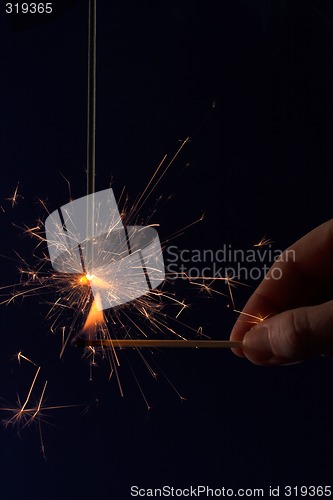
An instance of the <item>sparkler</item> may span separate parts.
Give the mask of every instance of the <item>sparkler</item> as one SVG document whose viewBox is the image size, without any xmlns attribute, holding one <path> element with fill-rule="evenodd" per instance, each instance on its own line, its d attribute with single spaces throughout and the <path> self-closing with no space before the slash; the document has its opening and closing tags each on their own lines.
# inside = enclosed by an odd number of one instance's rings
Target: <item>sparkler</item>
<svg viewBox="0 0 333 500">
<path fill-rule="evenodd" d="M 84 276 L 80 278 L 80 283 L 89 284 L 95 299 L 89 317 L 93 316 L 93 320 L 87 323 L 95 325 L 95 331 L 98 324 L 104 324 L 104 317 L 97 314 L 99 310 L 114 307 L 133 300 L 149 292 L 161 284 L 164 278 L 164 267 L 162 253 L 157 233 L 152 227 L 123 226 L 114 198 L 112 190 L 95 193 L 95 143 L 96 121 L 96 0 L 90 0 L 89 5 L 88 79 L 87 178 L 87 196 L 68 204 L 50 215 L 45 223 L 49 254 L 53 267 L 59 272 L 78 274 L 82 268 Z M 190 141 L 188 136 L 181 144 L 177 152 L 171 159 L 164 170 L 160 171 L 165 158 L 161 162 L 136 203 L 134 213 L 140 209 L 145 195 L 149 196 L 183 148 Z M 106 328 L 101 328 L 102 338 L 95 341 L 99 344 L 92 344 L 93 339 L 76 344 L 88 347 L 113 347 L 113 339 L 105 337 Z M 156 340 L 151 345 L 147 339 L 142 345 L 151 346 L 156 342 L 159 347 L 179 347 L 179 342 Z M 209 347 L 231 347 L 230 343 L 223 343 L 210 342 Z M 198 342 L 189 342 L 184 340 L 181 347 L 199 347 Z M 82 223 L 83 203 L 86 203 L 86 223 Z M 226 277 L 229 291 L 233 305 L 234 301 L 231 291 L 230 279 Z M 148 307 L 141 306 L 145 316 L 149 319 Z M 142 341 L 122 340 L 127 345 Z M 177 318 L 185 307 L 183 302 Z M 104 221 L 99 212 L 103 212 Z M 84 330 L 88 330 L 86 321 Z M 90 338 L 92 329 L 89 325 Z"/>
<path fill-rule="evenodd" d="M 216 294 L 228 297 L 235 312 L 235 301 L 232 289 L 239 282 L 230 277 L 200 276 L 192 279 L 184 274 L 165 274 L 161 246 L 155 224 L 142 225 L 138 215 L 147 201 L 190 140 L 187 136 L 170 158 L 165 154 L 140 195 L 130 209 L 119 210 L 111 188 L 95 194 L 96 67 L 96 0 L 89 0 L 88 120 L 87 137 L 87 195 L 81 199 L 72 201 L 48 215 L 44 226 L 42 219 L 32 227 L 25 227 L 23 232 L 37 240 L 36 248 L 43 248 L 47 243 L 49 256 L 45 251 L 36 266 L 31 266 L 17 254 L 21 278 L 19 285 L 7 287 L 11 294 L 2 300 L 0 304 L 8 304 L 31 295 L 45 296 L 50 305 L 47 317 L 51 322 L 50 330 L 55 333 L 61 331 L 60 357 L 64 356 L 66 348 L 72 342 L 77 347 L 84 348 L 84 354 L 90 361 L 90 379 L 92 379 L 92 369 L 100 359 L 106 360 L 110 368 L 110 376 L 116 376 L 121 396 L 123 392 L 118 371 L 120 364 L 120 349 L 135 348 L 151 376 L 157 376 L 140 349 L 155 348 L 226 349 L 242 347 L 242 342 L 209 339 L 203 332 L 202 326 L 195 328 L 182 321 L 188 307 L 187 303 L 168 290 L 169 278 L 181 278 L 209 297 Z M 23 360 L 33 365 L 36 370 L 26 396 L 18 399 L 16 405 L 8 405 L 0 409 L 11 415 L 4 421 L 6 426 L 14 425 L 22 428 L 38 422 L 42 450 L 44 455 L 44 447 L 41 429 L 45 411 L 71 407 L 79 405 L 46 406 L 45 396 L 48 385 L 47 380 L 39 390 L 37 399 L 33 400 L 40 382 L 41 367 L 19 352 L 17 358 L 19 363 Z M 203 214 L 199 219 L 186 225 L 169 237 L 169 241 L 203 219 Z M 9 200 L 13 208 L 21 197 L 18 184 Z M 222 282 L 227 285 L 227 295 L 218 290 L 215 285 Z M 143 397 L 147 401 L 136 376 L 130 367 Z M 263 239 L 257 246 L 269 245 L 270 241 Z M 262 321 L 259 317 L 251 316 L 253 322 Z M 178 395 L 179 393 L 169 379 L 165 376 Z M 43 208 L 47 210 L 45 203 L 41 201 Z M 173 306 L 174 314 L 168 313 Z M 55 270 L 50 271 L 50 262 Z"/>
<path fill-rule="evenodd" d="M 95 181 L 96 155 L 96 0 L 89 0 L 89 21 L 88 44 L 88 85 L 87 136 L 87 208 L 86 212 L 87 224 L 87 233 L 94 237 L 94 227 L 95 223 L 94 206 Z M 87 241 L 87 264 L 93 265 L 93 256 L 94 248 L 92 239 Z"/>
<path fill-rule="evenodd" d="M 44 254 L 36 267 L 31 267 L 25 260 L 20 263 L 21 282 L 2 303 L 9 303 L 32 294 L 47 295 L 57 293 L 57 300 L 49 299 L 51 306 L 47 316 L 51 323 L 51 332 L 61 331 L 61 341 L 60 358 L 64 355 L 65 349 L 72 342 L 78 347 L 85 348 L 84 353 L 90 361 L 90 378 L 92 378 L 92 368 L 100 358 L 107 360 L 110 367 L 110 377 L 115 374 L 121 394 L 123 394 L 118 371 L 120 365 L 119 350 L 127 348 L 135 348 L 140 352 L 141 348 L 209 348 L 217 349 L 241 347 L 242 343 L 209 339 L 204 335 L 202 327 L 195 328 L 182 321 L 187 304 L 167 289 L 169 274 L 164 275 L 164 269 L 161 246 L 154 223 L 143 226 L 137 215 L 190 140 L 187 136 L 169 159 L 165 154 L 147 184 L 130 209 L 119 210 L 111 188 L 95 193 L 96 70 L 96 0 L 90 0 L 89 5 L 88 115 L 87 140 L 87 195 L 48 214 L 45 225 L 40 221 L 33 227 L 25 227 L 24 232 L 37 240 L 37 247 L 42 247 L 47 243 L 49 255 Z M 230 277 L 200 276 L 192 279 L 184 274 L 173 273 L 172 278 L 180 277 L 210 297 L 214 293 L 228 297 L 235 312 L 235 302 L 232 289 L 238 282 Z M 36 366 L 37 370 L 26 399 L 14 409 L 4 408 L 13 413 L 9 423 L 25 420 L 26 425 L 40 417 L 42 409 L 54 409 L 44 405 L 46 382 L 36 405 L 31 405 L 31 397 L 41 368 Z M 194 224 L 203 220 L 203 216 L 197 220 L 176 231 L 169 239 L 176 237 Z M 228 296 L 216 289 L 215 285 L 222 281 L 227 285 Z M 10 200 L 13 207 L 22 196 L 18 194 L 18 184 Z M 149 372 L 154 373 L 148 362 L 139 354 Z M 170 307 L 177 307 L 174 315 L 169 314 Z M 257 246 L 268 244 L 264 238 Z M 50 262 L 55 271 L 49 271 Z M 26 358 L 20 353 L 18 360 Z M 186 338 L 192 335 L 200 338 Z"/>
<path fill-rule="evenodd" d="M 51 331 L 57 333 L 60 329 L 61 339 L 60 357 L 63 357 L 66 349 L 73 341 L 76 346 L 84 349 L 84 355 L 88 359 L 90 368 L 90 379 L 93 379 L 93 368 L 101 361 L 106 361 L 110 370 L 109 377 L 115 376 L 120 393 L 124 394 L 120 379 L 119 370 L 122 361 L 120 351 L 126 348 L 135 348 L 139 353 L 142 349 L 185 348 L 229 348 L 240 347 L 242 343 L 236 343 L 225 340 L 213 340 L 206 337 L 201 327 L 192 327 L 182 320 L 184 315 L 190 304 L 190 296 L 186 300 L 178 298 L 170 287 L 174 288 L 174 278 L 180 278 L 191 287 L 199 287 L 199 292 L 210 297 L 214 294 L 227 296 L 234 303 L 231 287 L 239 283 L 231 277 L 201 276 L 192 279 L 184 273 L 167 273 L 162 283 L 155 289 L 149 288 L 142 296 L 142 275 L 137 276 L 135 268 L 132 290 L 136 290 L 137 295 L 134 299 L 124 291 L 122 280 L 109 279 L 95 269 L 92 273 L 83 271 L 81 257 L 84 253 L 84 240 L 80 254 L 77 244 L 75 253 L 72 249 L 77 241 L 77 229 L 74 215 L 68 211 L 68 231 L 65 235 L 61 221 L 52 236 L 46 239 L 41 221 L 31 227 L 24 228 L 24 232 L 36 240 L 36 248 L 42 249 L 46 243 L 52 252 L 48 255 L 42 251 L 42 259 L 33 267 L 23 260 L 20 266 L 21 282 L 3 302 L 8 303 L 32 295 L 46 296 L 46 302 L 51 303 L 47 317 L 51 322 Z M 110 219 L 106 221 L 103 212 L 97 207 L 98 192 L 95 197 L 95 227 L 100 227 L 103 235 L 106 229 L 110 234 L 117 225 L 118 217 L 109 223 Z M 94 246 L 94 263 L 108 264 L 109 255 L 103 244 L 105 238 L 101 238 Z M 120 219 L 132 224 L 136 222 L 138 202 L 144 204 L 146 200 L 140 196 L 131 208 L 122 209 Z M 155 182 L 148 180 L 150 195 L 160 178 L 171 165 L 165 159 L 158 166 L 153 175 Z M 127 243 L 123 243 L 117 250 L 118 255 L 113 262 L 120 278 L 124 275 L 122 261 L 123 253 L 128 250 Z M 122 304 L 104 311 L 101 305 L 101 295 L 111 289 L 112 299 Z M 20 419 L 33 416 L 38 405 L 31 405 L 31 411 L 22 411 Z M 216 286 L 223 281 L 227 286 L 228 294 L 222 293 Z M 141 358 L 149 373 L 153 373 L 150 363 L 140 354 Z M 156 267 L 150 263 L 147 267 L 149 273 L 156 273 Z M 154 244 L 148 253 L 148 257 L 156 256 Z M 143 227 L 154 229 L 150 226 L 140 226 L 134 237 L 144 231 Z M 56 263 L 57 271 L 50 270 L 50 263 Z M 20 406 L 13 409 L 13 415 L 18 415 Z M 58 295 L 55 301 L 51 299 L 50 293 Z M 66 267 L 70 266 L 72 273 L 64 272 Z M 36 415 L 41 415 L 42 404 Z M 182 228 L 175 233 L 182 234 Z M 178 150 L 171 158 L 177 157 Z M 131 234 L 132 225 L 127 235 Z M 147 187 L 143 190 L 148 193 Z M 172 308 L 174 313 L 170 314 Z"/>
<path fill-rule="evenodd" d="M 86 275 L 80 279 L 80 283 L 89 282 L 94 298 L 98 292 L 100 299 L 99 303 L 102 310 L 117 306 L 134 299 L 157 287 L 164 279 L 164 267 L 161 247 L 158 235 L 154 228 L 141 226 L 123 226 L 113 192 L 109 189 L 79 199 L 69 203 L 51 214 L 47 219 L 45 224 L 48 247 L 51 262 L 55 270 L 70 274 L 77 274 L 83 271 Z M 86 226 L 86 219 L 81 217 L 87 202 L 91 206 L 94 214 L 94 235 L 88 232 L 91 228 Z M 89 247 L 93 248 L 94 257 L 92 262 L 92 252 Z M 89 199 L 94 196 L 93 202 Z"/>
</svg>

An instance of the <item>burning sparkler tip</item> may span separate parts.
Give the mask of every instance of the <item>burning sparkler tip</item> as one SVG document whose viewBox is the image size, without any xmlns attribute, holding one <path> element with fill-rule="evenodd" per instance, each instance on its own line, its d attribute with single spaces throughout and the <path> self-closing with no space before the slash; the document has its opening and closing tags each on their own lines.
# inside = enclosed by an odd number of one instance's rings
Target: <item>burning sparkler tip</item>
<svg viewBox="0 0 333 500">
<path fill-rule="evenodd" d="M 91 285 L 91 281 L 93 280 L 94 276 L 94 275 L 87 273 L 79 278 L 79 280 L 80 284 L 85 285 Z"/>
</svg>

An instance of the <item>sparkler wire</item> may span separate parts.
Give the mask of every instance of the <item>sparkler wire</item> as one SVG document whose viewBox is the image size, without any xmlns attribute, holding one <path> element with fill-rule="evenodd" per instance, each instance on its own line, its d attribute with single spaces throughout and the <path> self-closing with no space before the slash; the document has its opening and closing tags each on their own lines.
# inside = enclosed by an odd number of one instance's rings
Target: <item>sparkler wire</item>
<svg viewBox="0 0 333 500">
<path fill-rule="evenodd" d="M 95 167 L 96 145 L 96 0 L 89 0 L 89 24 L 88 47 L 88 111 L 87 144 L 87 195 L 95 193 Z"/>
<path fill-rule="evenodd" d="M 89 0 L 89 15 L 88 50 L 88 102 L 87 125 L 87 230 L 87 235 L 90 237 L 87 243 L 87 264 L 91 269 L 93 266 L 93 247 L 92 240 L 94 236 L 94 199 L 95 185 L 96 141 L 96 0 Z"/>
</svg>

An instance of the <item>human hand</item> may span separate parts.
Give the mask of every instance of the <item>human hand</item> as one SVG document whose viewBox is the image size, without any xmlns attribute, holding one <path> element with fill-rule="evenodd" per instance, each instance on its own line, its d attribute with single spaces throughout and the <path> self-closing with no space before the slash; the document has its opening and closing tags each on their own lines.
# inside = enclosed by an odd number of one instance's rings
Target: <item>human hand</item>
<svg viewBox="0 0 333 500">
<path fill-rule="evenodd" d="M 247 358 L 255 364 L 264 365 L 289 364 L 302 361 L 316 355 L 333 355 L 333 300 L 328 300 L 333 298 L 333 219 L 311 231 L 287 249 L 273 265 L 261 283 L 248 301 L 239 317 L 232 330 L 230 340 L 235 341 L 243 341 L 243 349 L 233 349 L 236 355 Z M 250 329 L 247 314 L 264 319 Z"/>
</svg>

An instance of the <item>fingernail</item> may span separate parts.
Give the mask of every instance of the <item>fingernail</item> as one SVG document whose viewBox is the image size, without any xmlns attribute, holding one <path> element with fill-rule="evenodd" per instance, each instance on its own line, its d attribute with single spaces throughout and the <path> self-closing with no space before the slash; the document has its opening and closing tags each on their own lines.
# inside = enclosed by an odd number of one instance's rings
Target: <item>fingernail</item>
<svg viewBox="0 0 333 500">
<path fill-rule="evenodd" d="M 267 327 L 257 326 L 259 327 L 254 327 L 249 331 L 245 334 L 243 341 L 244 349 L 250 353 L 251 357 L 255 357 L 259 361 L 265 361 L 270 359 L 273 355 L 269 339 L 268 331 Z"/>
</svg>

